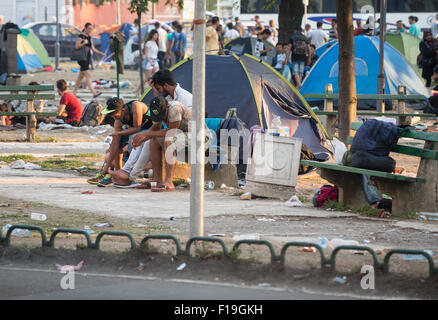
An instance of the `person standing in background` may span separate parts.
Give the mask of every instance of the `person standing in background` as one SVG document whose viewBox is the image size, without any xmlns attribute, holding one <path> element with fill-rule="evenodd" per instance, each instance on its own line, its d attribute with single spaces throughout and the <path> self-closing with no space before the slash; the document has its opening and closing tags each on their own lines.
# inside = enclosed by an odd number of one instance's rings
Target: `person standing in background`
<svg viewBox="0 0 438 320">
<path fill-rule="evenodd" d="M 432 22 L 431 30 L 433 38 L 436 39 L 438 35 L 438 14 L 437 12 L 436 17 L 433 23 Z"/>
<path fill-rule="evenodd" d="M 308 38 L 310 37 L 313 30 L 312 31 L 311 26 L 310 24 L 306 24 L 305 27 L 304 35 L 308 37 Z"/>
<path fill-rule="evenodd" d="M 338 39 L 337 22 L 337 20 L 332 18 L 331 23 L 332 28 L 330 29 L 329 36 L 329 40 L 333 40 Z"/>
<path fill-rule="evenodd" d="M 403 24 L 402 20 L 398 20 L 396 23 L 396 27 L 399 32 L 406 32 L 407 30 L 406 26 Z"/>
<path fill-rule="evenodd" d="M 158 49 L 159 47 L 158 56 L 158 60 L 159 68 L 160 70 L 164 69 L 164 60 L 169 57 L 167 57 L 167 33 L 161 26 L 160 22 L 156 22 L 154 25 L 158 33 Z"/>
<path fill-rule="evenodd" d="M 177 31 L 179 34 L 179 40 L 178 49 L 179 49 L 178 53 L 178 57 L 177 62 L 178 62 L 184 59 L 185 54 L 186 50 L 187 40 L 186 36 L 183 32 L 183 28 L 181 24 L 178 24 L 177 27 Z"/>
<path fill-rule="evenodd" d="M 418 37 L 420 37 L 421 30 L 420 29 L 417 23 L 418 22 L 418 18 L 414 16 L 411 16 L 408 18 L 410 26 L 409 33 L 410 33 Z"/>
<path fill-rule="evenodd" d="M 421 41 L 419 46 L 422 57 L 422 76 L 426 81 L 426 87 L 431 87 L 431 78 L 433 74 L 433 70 L 437 63 L 438 43 L 437 39 L 434 39 L 430 31 L 425 31 L 423 36 L 423 40 Z"/>
<path fill-rule="evenodd" d="M 278 40 L 278 31 L 274 20 L 270 20 L 269 23 L 269 29 L 271 32 L 271 37 L 267 40 L 273 43 L 273 44 L 277 44 Z"/>
<path fill-rule="evenodd" d="M 320 21 L 318 21 L 317 24 L 317 29 L 312 31 L 310 37 L 308 36 L 310 43 L 314 45 L 317 48 L 321 47 L 324 43 L 328 41 L 328 37 L 326 33 L 326 32 L 323 31 L 323 23 Z"/>
<path fill-rule="evenodd" d="M 224 40 L 228 42 L 240 36 L 239 32 L 236 30 L 231 22 L 230 21 L 227 25 L 227 30 L 224 35 Z"/>
<path fill-rule="evenodd" d="M 223 28 L 221 24 L 219 24 L 216 29 L 217 33 L 218 33 L 219 51 L 219 55 L 225 55 L 224 50 L 224 33 Z"/>
<path fill-rule="evenodd" d="M 206 54 L 213 55 L 218 55 L 219 53 L 220 46 L 219 45 L 219 38 L 218 34 L 216 30 L 218 25 L 219 25 L 219 19 L 216 15 L 215 17 L 213 17 L 211 21 L 211 25 L 206 27 Z"/>
<path fill-rule="evenodd" d="M 77 61 L 80 67 L 80 71 L 77 79 L 75 83 L 73 94 L 76 96 L 79 87 L 82 81 L 84 77 L 88 86 L 93 95 L 93 99 L 97 97 L 102 93 L 97 93 L 93 87 L 92 82 L 92 76 L 90 68 L 91 58 L 92 51 L 105 57 L 105 54 L 95 48 L 92 42 L 92 36 L 93 27 L 91 23 L 86 23 L 84 28 L 81 33 L 78 37 L 76 41 L 75 48 L 77 50 L 85 46 L 88 52 L 86 60 L 82 61 Z"/>
<path fill-rule="evenodd" d="M 178 37 L 178 33 L 176 30 L 177 24 L 178 26 L 178 21 L 173 21 L 171 25 L 171 26 L 174 31 L 168 37 L 168 43 L 167 50 L 168 58 L 169 56 L 171 61 L 171 65 L 175 65 L 176 58 L 173 51 L 172 52 L 172 48 L 175 44 L 176 38 Z"/>
<path fill-rule="evenodd" d="M 239 33 L 241 38 L 242 37 L 243 37 L 245 33 L 245 29 L 242 23 L 241 22 L 239 17 L 235 17 L 235 28 Z"/>
</svg>

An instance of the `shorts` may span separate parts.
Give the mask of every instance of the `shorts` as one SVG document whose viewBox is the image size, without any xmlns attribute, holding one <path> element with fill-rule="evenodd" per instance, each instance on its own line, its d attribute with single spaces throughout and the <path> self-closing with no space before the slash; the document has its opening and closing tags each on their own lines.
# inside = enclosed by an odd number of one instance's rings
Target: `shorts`
<svg viewBox="0 0 438 320">
<path fill-rule="evenodd" d="M 295 75 L 299 74 L 299 75 L 303 76 L 304 72 L 305 61 L 295 61 L 293 62 L 292 63 L 292 74 Z"/>
<path fill-rule="evenodd" d="M 82 61 L 78 61 L 78 63 L 80 67 L 80 71 L 85 71 L 90 70 L 90 59 Z"/>
<path fill-rule="evenodd" d="M 151 60 L 153 61 L 149 62 L 148 60 L 145 60 L 145 65 L 144 69 L 147 70 L 153 70 L 155 68 L 159 68 L 158 59 L 152 58 Z"/>
</svg>

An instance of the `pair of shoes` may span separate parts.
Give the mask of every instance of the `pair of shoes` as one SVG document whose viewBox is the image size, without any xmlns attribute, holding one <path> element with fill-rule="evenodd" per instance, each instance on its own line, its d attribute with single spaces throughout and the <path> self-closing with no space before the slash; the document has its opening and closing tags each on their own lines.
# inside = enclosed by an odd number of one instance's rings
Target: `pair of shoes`
<svg viewBox="0 0 438 320">
<path fill-rule="evenodd" d="M 93 98 L 96 98 L 102 94 L 102 92 L 100 92 L 94 95 L 93 94 Z"/>
<path fill-rule="evenodd" d="M 87 180 L 88 183 L 93 184 L 97 184 L 106 177 L 104 176 L 106 175 L 99 173 L 93 178 L 91 178 Z"/>
<path fill-rule="evenodd" d="M 105 176 L 98 184 L 99 187 L 106 187 L 113 186 L 113 182 L 111 176 L 108 174 L 105 175 Z"/>
<path fill-rule="evenodd" d="M 124 185 L 116 184 L 112 185 L 117 188 L 121 188 L 125 189 L 132 188 L 136 188 L 138 185 L 138 183 L 134 182 L 132 182 L 128 185 Z"/>
</svg>

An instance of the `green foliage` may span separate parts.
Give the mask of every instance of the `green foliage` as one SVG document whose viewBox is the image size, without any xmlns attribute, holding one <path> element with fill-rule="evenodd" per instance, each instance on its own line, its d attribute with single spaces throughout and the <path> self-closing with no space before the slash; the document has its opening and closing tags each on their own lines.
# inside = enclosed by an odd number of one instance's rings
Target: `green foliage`
<svg viewBox="0 0 438 320">
<path fill-rule="evenodd" d="M 0 156 L 0 161 L 4 161 L 8 163 L 8 164 L 20 159 L 26 161 L 35 160 L 35 157 L 31 156 L 32 155 L 16 154 L 12 154 L 14 155 L 4 156 Z"/>
<path fill-rule="evenodd" d="M 130 0 L 130 5 L 128 9 L 131 13 L 142 14 L 140 13 L 145 13 L 149 11 L 149 7 L 151 3 L 157 3 L 160 1 L 158 0 Z M 176 3 L 179 9 L 182 10 L 184 6 L 184 0 L 177 0 Z M 106 2 L 112 2 L 115 0 L 100 0 L 99 6 Z M 173 6 L 173 4 L 170 0 L 166 0 L 165 5 L 168 6 L 168 5 Z"/>
<path fill-rule="evenodd" d="M 91 165 L 87 162 L 78 161 L 72 160 L 46 160 L 44 161 L 38 162 L 38 166 L 39 165 L 44 169 L 60 169 L 75 168 L 84 166 L 88 167 Z"/>
<path fill-rule="evenodd" d="M 99 158 L 103 156 L 101 154 L 93 153 L 78 153 L 80 154 L 75 154 L 65 155 L 66 158 Z"/>
<path fill-rule="evenodd" d="M 329 200 L 325 203 L 324 208 L 329 209 L 333 209 L 337 211 L 345 211 L 346 209 L 343 203 L 330 200 Z"/>
<path fill-rule="evenodd" d="M 364 206 L 356 211 L 359 213 L 368 216 L 374 217 L 378 217 L 378 216 L 381 211 L 381 209 L 373 208 L 369 206 Z"/>
</svg>

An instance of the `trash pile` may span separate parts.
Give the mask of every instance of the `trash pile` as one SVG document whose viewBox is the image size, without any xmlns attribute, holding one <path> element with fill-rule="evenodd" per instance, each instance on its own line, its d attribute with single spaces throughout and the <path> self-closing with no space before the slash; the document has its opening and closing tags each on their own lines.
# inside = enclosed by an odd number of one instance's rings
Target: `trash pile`
<svg viewBox="0 0 438 320">
<path fill-rule="evenodd" d="M 31 163 L 25 163 L 24 160 L 20 159 L 15 161 L 10 165 L 11 170 L 12 169 L 17 169 L 34 170 L 41 169 L 41 166 Z"/>
</svg>

